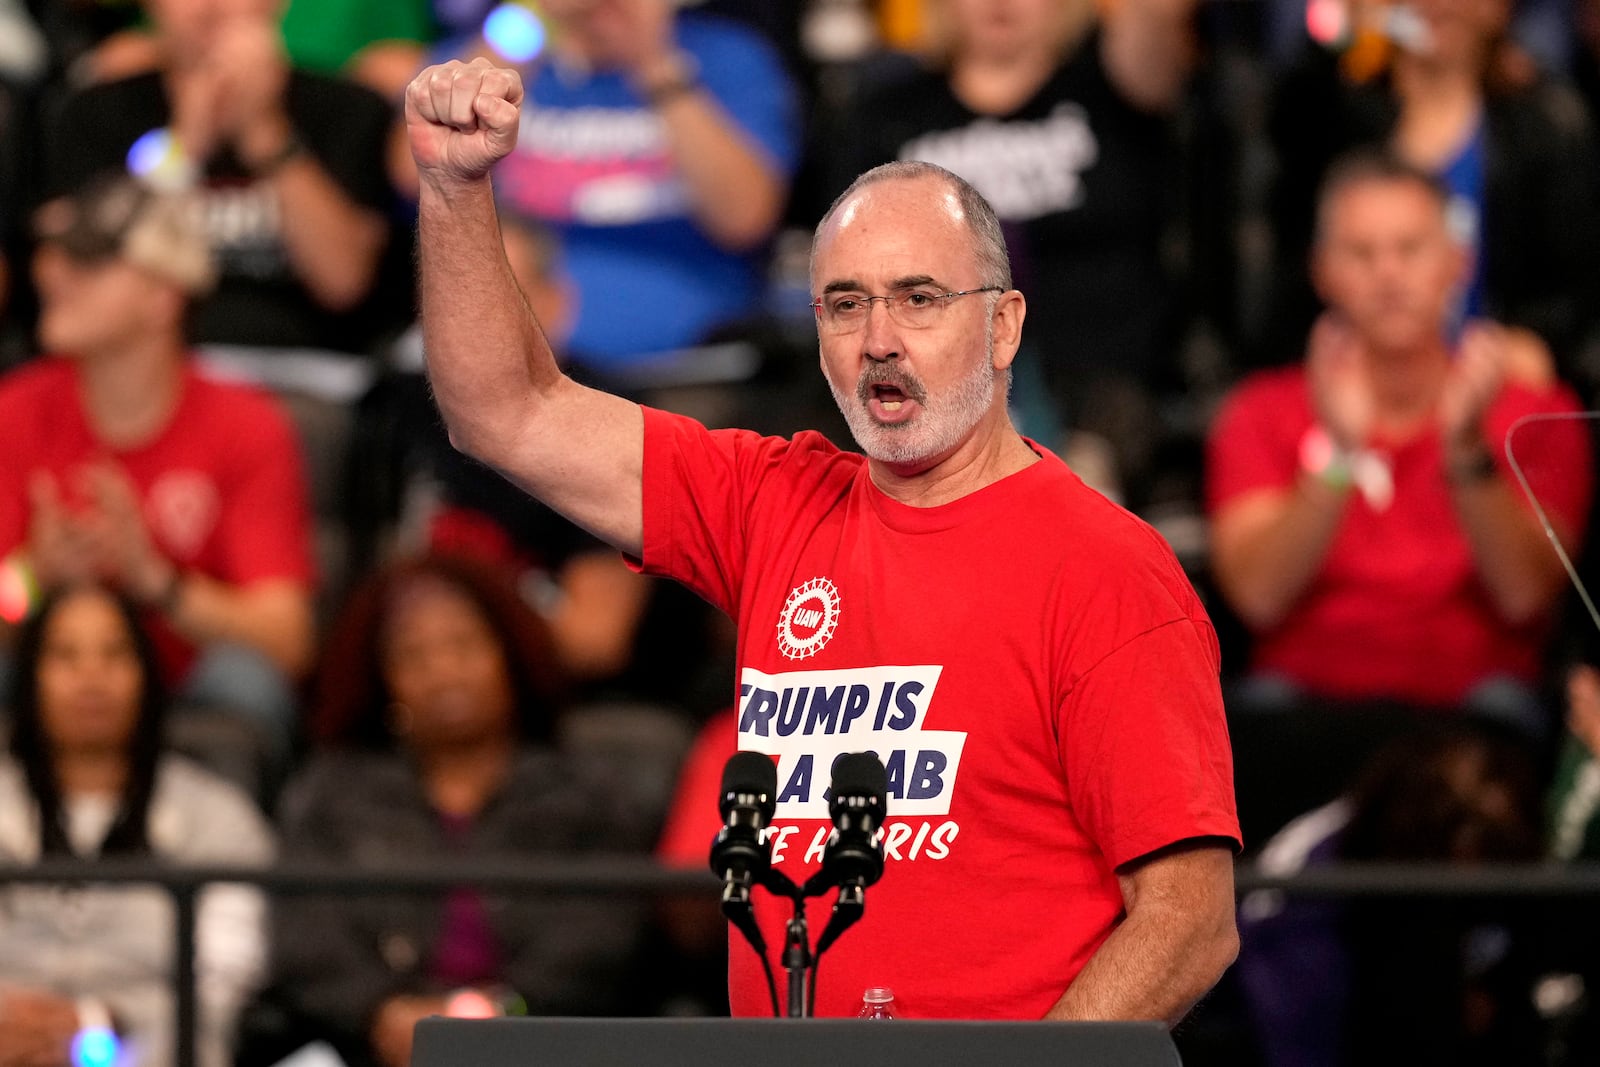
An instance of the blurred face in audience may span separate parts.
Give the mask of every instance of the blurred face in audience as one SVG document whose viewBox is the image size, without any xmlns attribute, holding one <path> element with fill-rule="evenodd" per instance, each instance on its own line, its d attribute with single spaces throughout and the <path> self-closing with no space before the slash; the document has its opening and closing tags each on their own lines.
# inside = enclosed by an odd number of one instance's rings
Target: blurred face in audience
<svg viewBox="0 0 1600 1067">
<path fill-rule="evenodd" d="M 992 294 L 974 293 L 946 302 L 932 325 L 913 329 L 894 320 L 883 301 L 872 301 L 863 321 L 843 330 L 830 326 L 826 314 L 817 316 L 823 374 L 859 446 L 872 459 L 899 466 L 929 467 L 965 441 L 994 406 L 1004 377 L 996 369 Z M 984 287 L 986 281 L 956 193 L 934 178 L 887 179 L 865 187 L 835 213 L 820 235 L 812 268 L 813 293 L 822 298 L 881 296 L 912 288 L 940 294 Z"/>
<path fill-rule="evenodd" d="M 1412 0 L 1411 7 L 1428 25 L 1432 47 L 1430 55 L 1443 64 L 1480 66 L 1486 61 L 1492 44 L 1506 28 L 1510 11 L 1508 0 Z"/>
<path fill-rule="evenodd" d="M 144 678 L 134 639 L 118 606 L 103 590 L 89 588 L 70 594 L 58 604 L 47 624 L 42 642 L 36 678 L 41 731 L 56 752 L 114 752 L 127 750 L 138 720 Z"/>
<path fill-rule="evenodd" d="M 1092 14 L 1092 0 L 945 0 L 943 18 L 951 49 L 959 56 L 996 62 L 1011 60 L 1047 43 L 1051 48 L 1061 47 L 1073 27 Z"/>
<path fill-rule="evenodd" d="M 127 261 L 114 257 L 90 261 L 77 260 L 49 242 L 35 254 L 34 271 L 40 302 L 38 337 L 41 348 L 48 352 L 88 358 L 103 352 L 118 350 L 140 340 L 177 334 L 181 324 L 183 296 L 171 285 Z"/>
<path fill-rule="evenodd" d="M 241 19 L 277 23 L 283 5 L 282 0 L 144 0 L 145 11 L 158 27 L 165 45 L 175 57 L 181 59 L 202 55 L 215 41 L 220 29 L 230 21 Z"/>
<path fill-rule="evenodd" d="M 475 601 L 457 587 L 439 578 L 416 578 L 397 592 L 388 618 L 383 647 L 383 674 L 393 701 L 407 709 L 406 738 L 413 748 L 424 750 L 515 735 L 515 696 L 505 651 L 496 632 Z"/>
<path fill-rule="evenodd" d="M 642 40 L 659 31 L 672 17 L 672 6 L 668 0 L 543 0 L 539 8 L 554 25 L 563 44 L 602 66 L 623 65 L 636 55 Z"/>
<path fill-rule="evenodd" d="M 1434 192 L 1416 181 L 1369 178 L 1336 190 L 1322 207 L 1313 270 L 1319 292 L 1329 307 L 1344 315 L 1375 354 L 1410 351 L 1436 342 L 1441 336 L 1453 295 L 1464 279 L 1468 257 L 1448 231 L 1444 209 Z"/>
</svg>

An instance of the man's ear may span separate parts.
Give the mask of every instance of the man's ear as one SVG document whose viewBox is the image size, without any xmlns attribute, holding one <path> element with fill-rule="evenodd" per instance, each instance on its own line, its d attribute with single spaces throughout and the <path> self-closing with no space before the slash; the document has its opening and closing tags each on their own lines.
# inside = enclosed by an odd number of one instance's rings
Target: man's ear
<svg viewBox="0 0 1600 1067">
<path fill-rule="evenodd" d="M 1013 289 L 1000 294 L 993 312 L 994 329 L 993 334 L 994 344 L 993 365 L 996 370 L 1003 370 L 1011 365 L 1021 345 L 1022 331 L 1026 313 L 1026 299 L 1020 291 Z"/>
</svg>

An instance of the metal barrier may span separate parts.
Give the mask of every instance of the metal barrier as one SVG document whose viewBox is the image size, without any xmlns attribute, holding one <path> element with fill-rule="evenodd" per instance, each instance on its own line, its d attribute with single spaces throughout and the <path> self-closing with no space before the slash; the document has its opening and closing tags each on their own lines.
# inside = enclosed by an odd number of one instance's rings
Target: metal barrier
<svg viewBox="0 0 1600 1067">
<path fill-rule="evenodd" d="M 200 867 L 176 868 L 143 861 L 50 861 L 26 867 L 0 865 L 0 884 L 150 884 L 164 889 L 174 901 L 175 1067 L 195 1067 L 197 1006 L 194 966 L 196 898 L 203 887 L 219 882 L 256 885 L 275 897 L 328 894 L 399 895 L 439 893 L 467 883 L 485 890 L 518 891 L 563 895 L 664 896 L 714 895 L 718 884 L 709 872 L 667 868 L 639 856 L 606 856 L 581 859 L 508 861 L 449 866 L 413 864 L 354 870 L 346 866 L 291 863 L 268 868 Z M 1269 876 L 1249 867 L 1237 868 L 1236 891 L 1241 895 L 1256 890 L 1278 890 L 1292 895 L 1347 898 L 1568 899 L 1600 895 L 1600 864 L 1461 866 L 1398 863 L 1329 865 L 1288 876 Z"/>
</svg>

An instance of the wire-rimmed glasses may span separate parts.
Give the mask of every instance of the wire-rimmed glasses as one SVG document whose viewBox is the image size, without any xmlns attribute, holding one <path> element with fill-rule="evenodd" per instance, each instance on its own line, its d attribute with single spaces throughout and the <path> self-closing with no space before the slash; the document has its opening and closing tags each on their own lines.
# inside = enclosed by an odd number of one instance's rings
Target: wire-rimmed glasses
<svg viewBox="0 0 1600 1067">
<path fill-rule="evenodd" d="M 916 287 L 899 290 L 887 295 L 870 295 L 857 292 L 831 292 L 812 302 L 820 323 L 832 332 L 842 333 L 857 330 L 867 322 L 873 301 L 883 301 L 891 320 L 900 326 L 912 329 L 923 329 L 936 325 L 953 299 L 973 294 L 1005 291 L 1001 286 L 986 286 L 960 291 L 940 291 L 924 287 Z"/>
</svg>

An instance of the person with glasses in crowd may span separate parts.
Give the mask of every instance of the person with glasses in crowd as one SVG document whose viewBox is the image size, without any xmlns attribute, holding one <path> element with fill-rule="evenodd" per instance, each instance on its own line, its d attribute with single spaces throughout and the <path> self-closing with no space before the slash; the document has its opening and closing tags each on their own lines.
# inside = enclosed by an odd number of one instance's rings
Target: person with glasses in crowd
<svg viewBox="0 0 1600 1067">
<path fill-rule="evenodd" d="M 861 176 L 816 231 L 811 271 L 822 371 L 864 454 L 844 453 L 811 431 L 787 440 L 703 425 L 579 385 L 561 373 L 501 254 L 489 171 L 514 142 L 523 90 L 517 73 L 478 61 L 430 67 L 407 89 L 407 127 L 419 170 L 423 317 L 432 386 L 456 443 L 620 550 L 642 571 L 677 578 L 730 615 L 739 627 L 738 745 L 778 757 L 772 862 L 800 882 L 815 866 L 830 827 L 824 790 L 840 753 L 875 750 L 886 765 L 885 875 L 870 891 L 866 918 L 829 951 L 814 1012 L 853 1015 L 867 986 L 892 986 L 901 1014 L 926 1017 L 1141 1018 L 1176 1023 L 1229 965 L 1236 947 L 1231 860 L 1238 841 L 1213 629 L 1171 553 L 1150 528 L 1084 486 L 1057 457 L 1015 432 L 1005 405 L 1025 312 L 993 210 L 965 181 L 929 163 L 895 163 Z M 739 1015 L 766 1014 L 769 1001 L 752 953 L 740 945 L 730 953 L 730 1006 Z M 785 906 L 766 897 L 756 907 L 770 944 L 780 940 Z"/>
</svg>

